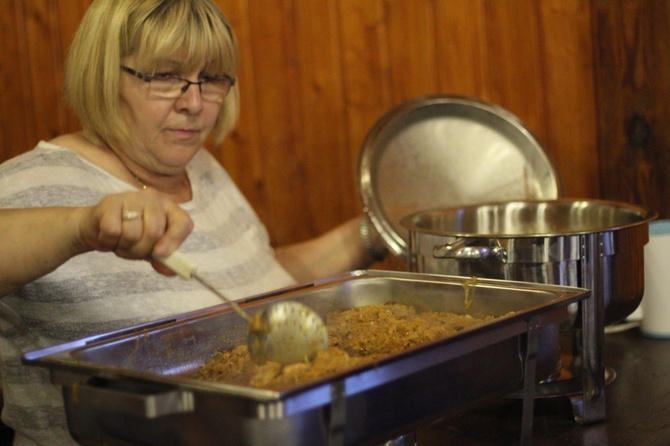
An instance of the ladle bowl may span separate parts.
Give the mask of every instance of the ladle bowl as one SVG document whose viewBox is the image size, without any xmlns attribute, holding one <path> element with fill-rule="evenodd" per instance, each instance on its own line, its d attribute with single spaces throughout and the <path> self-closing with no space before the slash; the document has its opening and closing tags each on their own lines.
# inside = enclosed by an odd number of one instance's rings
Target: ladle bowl
<svg viewBox="0 0 670 446">
<path fill-rule="evenodd" d="M 167 257 L 156 259 L 181 277 L 186 280 L 195 279 L 216 295 L 249 323 L 247 342 L 249 353 L 254 363 L 262 365 L 269 361 L 276 362 L 285 365 L 314 360 L 318 351 L 328 348 L 328 334 L 325 324 L 318 314 L 304 304 L 293 301 L 284 301 L 270 305 L 269 307 L 256 313 L 253 318 L 242 309 L 237 303 L 200 276 L 197 271 L 197 263 L 182 253 L 177 251 Z"/>
</svg>

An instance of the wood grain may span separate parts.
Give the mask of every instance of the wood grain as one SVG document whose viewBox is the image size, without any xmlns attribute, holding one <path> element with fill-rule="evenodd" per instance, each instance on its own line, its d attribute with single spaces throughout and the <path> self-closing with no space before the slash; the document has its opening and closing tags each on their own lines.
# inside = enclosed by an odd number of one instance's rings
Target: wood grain
<svg viewBox="0 0 670 446">
<path fill-rule="evenodd" d="M 551 142 L 549 148 L 564 181 L 566 196 L 583 197 L 600 197 L 600 183 L 593 177 L 599 170 L 596 119 L 596 106 L 594 89 L 593 48 L 590 29 L 591 11 L 587 3 L 580 0 L 551 0 L 539 2 L 540 21 L 541 51 L 544 55 L 542 68 L 545 81 L 542 93 L 545 111 L 545 142 Z"/>
<path fill-rule="evenodd" d="M 448 2 L 436 2 L 435 11 L 436 47 L 437 52 L 435 61 L 438 71 L 440 91 L 449 94 L 458 94 L 490 101 L 490 74 L 488 54 L 488 42 L 486 31 L 485 0 L 455 0 Z"/>
<path fill-rule="evenodd" d="M 248 0 L 215 0 L 232 22 L 241 48 L 242 64 L 239 80 L 242 100 L 241 119 L 235 132 L 221 145 L 208 147 L 232 175 L 269 229 L 273 242 L 278 245 L 298 241 L 319 234 L 361 211 L 356 182 L 357 155 L 370 127 L 390 108 L 410 98 L 437 93 L 469 96 L 495 103 L 516 115 L 544 142 L 563 179 L 566 196 L 615 199 L 654 208 L 664 216 L 670 216 L 670 140 L 668 95 L 670 88 L 670 0 L 422 0 L 269 0 L 261 3 Z M 78 129 L 78 120 L 61 104 L 62 71 L 69 43 L 90 0 L 6 0 L 0 30 L 5 55 L 0 62 L 0 74 L 4 88 L 0 101 L 0 161 L 31 149 L 37 141 Z"/>
<path fill-rule="evenodd" d="M 1 144 L 0 149 L 3 160 L 19 154 L 29 149 L 25 144 L 36 133 L 31 113 L 33 100 L 29 86 L 29 74 L 27 66 L 26 29 L 23 23 L 23 6 L 21 2 L 10 2 L 7 6 L 4 13 L 0 15 L 0 33 L 4 56 L 0 61 L 2 68 L 0 74 L 4 90 L 0 96 L 0 110 L 2 114 L 0 129 Z"/>
<path fill-rule="evenodd" d="M 668 98 L 670 87 L 670 6 L 667 1 L 639 1 L 623 0 L 616 2 L 594 1 L 594 20 L 601 37 L 596 48 L 596 83 L 598 114 L 598 132 L 600 151 L 602 195 L 606 198 L 642 204 L 659 212 L 662 218 L 670 216 L 670 135 L 667 124 L 670 113 Z"/>
</svg>

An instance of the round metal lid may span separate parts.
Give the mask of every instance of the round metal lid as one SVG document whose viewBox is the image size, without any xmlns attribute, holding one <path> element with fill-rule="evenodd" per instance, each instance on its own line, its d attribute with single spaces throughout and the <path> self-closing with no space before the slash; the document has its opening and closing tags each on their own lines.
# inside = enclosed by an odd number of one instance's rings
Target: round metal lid
<svg viewBox="0 0 670 446">
<path fill-rule="evenodd" d="M 358 167 L 359 190 L 365 211 L 391 251 L 397 255 L 406 257 L 408 232 L 400 223 L 402 217 L 424 210 L 445 207 L 451 208 L 493 201 L 522 200 L 546 200 L 558 198 L 562 193 L 562 185 L 556 168 L 541 144 L 519 119 L 501 107 L 475 99 L 458 96 L 436 95 L 417 98 L 396 106 L 380 118 L 368 133 L 359 154 Z"/>
</svg>

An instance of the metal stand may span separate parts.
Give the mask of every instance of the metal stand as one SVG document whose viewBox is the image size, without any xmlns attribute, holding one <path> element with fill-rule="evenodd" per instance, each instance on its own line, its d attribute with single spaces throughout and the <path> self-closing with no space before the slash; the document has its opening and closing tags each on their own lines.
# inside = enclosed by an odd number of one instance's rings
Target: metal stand
<svg viewBox="0 0 670 446">
<path fill-rule="evenodd" d="M 582 236 L 582 277 L 584 282 L 583 287 L 591 290 L 591 298 L 581 302 L 582 318 L 582 367 L 581 378 L 582 390 L 581 395 L 576 395 L 571 397 L 574 418 L 578 422 L 587 424 L 602 421 L 606 418 L 604 346 L 604 303 L 610 290 L 605 284 L 609 282 L 609 277 L 604 277 L 610 269 L 602 267 L 600 261 L 606 261 L 605 251 L 610 244 L 604 238 L 612 234 L 591 234 Z M 590 259 L 586 253 L 591 253 Z"/>
<path fill-rule="evenodd" d="M 611 281 L 609 275 L 612 269 L 605 263 L 611 257 L 607 255 L 613 250 L 609 234 L 587 234 L 580 237 L 581 254 L 580 259 L 582 283 L 581 287 L 591 290 L 591 298 L 580 301 L 581 325 L 572 327 L 570 332 L 573 360 L 571 371 L 573 378 L 565 380 L 538 383 L 535 390 L 535 398 L 564 396 L 569 398 L 572 406 L 574 420 L 582 425 L 603 421 L 606 417 L 606 406 L 605 389 L 608 379 L 604 362 L 604 321 L 605 303 L 611 296 L 612 291 L 608 285 Z M 610 376 L 616 375 L 612 370 Z M 517 394 L 516 397 L 525 397 Z"/>
<path fill-rule="evenodd" d="M 331 401 L 328 443 L 329 446 L 340 446 L 344 445 L 344 437 L 346 418 L 346 404 L 344 382 L 342 381 L 335 381 L 331 386 Z"/>
<path fill-rule="evenodd" d="M 539 348 L 539 343 L 538 330 L 540 325 L 537 317 L 533 317 L 528 323 L 527 342 L 524 370 L 524 380 L 521 435 L 521 445 L 528 446 L 532 445 L 535 392 L 536 384 L 536 374 L 537 356 Z"/>
</svg>

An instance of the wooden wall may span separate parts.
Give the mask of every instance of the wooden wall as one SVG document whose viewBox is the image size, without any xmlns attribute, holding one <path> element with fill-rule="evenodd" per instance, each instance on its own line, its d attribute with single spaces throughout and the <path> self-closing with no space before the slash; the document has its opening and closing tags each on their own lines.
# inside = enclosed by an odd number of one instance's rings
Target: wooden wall
<svg viewBox="0 0 670 446">
<path fill-rule="evenodd" d="M 670 132 L 668 128 L 670 76 L 670 3 L 666 0 L 217 0 L 236 30 L 242 53 L 242 117 L 236 132 L 220 147 L 212 147 L 267 225 L 276 244 L 298 241 L 319 233 L 360 212 L 355 170 L 359 148 L 368 130 L 383 113 L 400 102 L 421 95 L 437 93 L 467 95 L 495 103 L 517 115 L 546 143 L 563 179 L 567 196 L 612 199 L 645 205 L 670 218 Z M 0 110 L 0 161 L 32 148 L 37 141 L 78 129 L 77 119 L 62 106 L 60 95 L 63 63 L 72 35 L 90 0 L 7 0 L 0 16 L 0 40 L 2 44 Z"/>
</svg>

